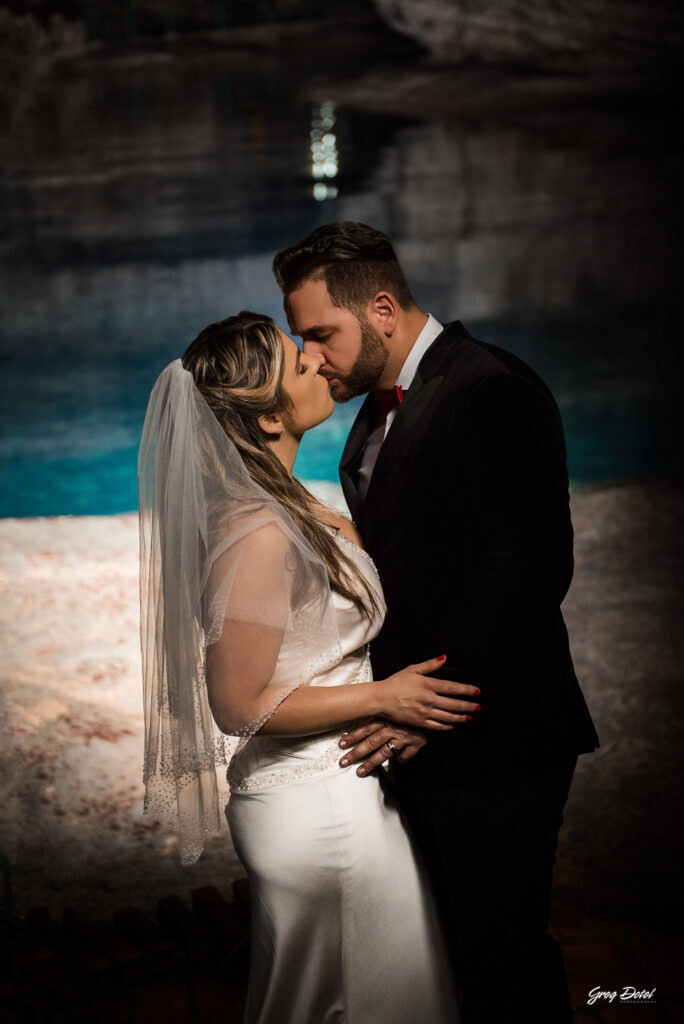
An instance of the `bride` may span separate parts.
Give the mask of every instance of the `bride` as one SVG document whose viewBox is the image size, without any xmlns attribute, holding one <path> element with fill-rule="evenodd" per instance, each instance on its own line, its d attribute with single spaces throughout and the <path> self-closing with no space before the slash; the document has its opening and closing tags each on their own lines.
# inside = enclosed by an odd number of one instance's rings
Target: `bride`
<svg viewBox="0 0 684 1024">
<path fill-rule="evenodd" d="M 385 608 L 379 577 L 351 522 L 313 497 L 291 474 L 302 434 L 327 418 L 334 408 L 325 379 L 318 375 L 319 357 L 308 357 L 267 317 L 245 312 L 207 327 L 159 377 L 150 398 L 139 454 L 141 526 L 141 618 L 145 699 L 145 809 L 178 829 L 182 862 L 191 864 L 200 855 L 205 837 L 220 830 L 216 768 L 226 762 L 224 739 L 236 736 L 228 770 L 231 795 L 226 812 L 235 848 L 251 880 L 253 912 L 251 961 L 246 1019 L 251 1024 L 413 1024 L 417 1020 L 450 1024 L 459 1018 L 430 897 L 393 797 L 381 778 L 339 765 L 341 732 L 361 718 L 384 716 L 399 724 L 444 731 L 464 720 L 471 705 L 457 697 L 475 694 L 475 687 L 429 678 L 444 661 L 442 656 L 379 681 L 372 679 L 367 647 L 382 625 Z"/>
</svg>

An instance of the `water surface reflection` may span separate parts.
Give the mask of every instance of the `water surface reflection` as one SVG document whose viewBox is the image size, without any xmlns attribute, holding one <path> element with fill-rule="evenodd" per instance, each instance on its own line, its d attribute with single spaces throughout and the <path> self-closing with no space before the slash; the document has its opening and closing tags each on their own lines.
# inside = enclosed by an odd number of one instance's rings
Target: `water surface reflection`
<svg viewBox="0 0 684 1024">
<path fill-rule="evenodd" d="M 467 121 L 391 117 L 340 107 L 334 95 L 315 103 L 305 101 L 302 80 L 275 59 L 232 56 L 223 60 L 65 75 L 45 82 L 16 128 L 4 183 L 2 270 L 5 288 L 1 515 L 104 513 L 135 508 L 135 452 L 146 399 L 155 376 L 205 324 L 244 307 L 268 312 L 286 326 L 269 266 L 273 252 L 329 219 L 357 219 L 372 223 L 394 238 L 420 304 L 445 321 L 458 317 L 478 336 L 505 345 L 533 363 L 556 392 L 567 426 L 571 475 L 578 480 L 672 474 L 681 470 L 677 449 L 678 383 L 670 344 L 681 301 L 673 261 L 682 228 L 678 192 L 683 160 L 665 112 L 612 108 L 481 116 Z M 345 406 L 302 446 L 297 472 L 305 479 L 335 480 L 338 454 L 356 408 Z M 320 127 L 332 115 L 335 132 Z"/>
</svg>

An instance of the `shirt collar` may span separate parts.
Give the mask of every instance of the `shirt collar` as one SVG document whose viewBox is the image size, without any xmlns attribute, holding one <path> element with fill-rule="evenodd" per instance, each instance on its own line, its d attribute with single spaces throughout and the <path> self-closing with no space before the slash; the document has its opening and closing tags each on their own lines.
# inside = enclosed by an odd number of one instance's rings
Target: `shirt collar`
<svg viewBox="0 0 684 1024">
<path fill-rule="evenodd" d="M 405 390 L 409 389 L 413 380 L 419 364 L 424 354 L 430 346 L 443 331 L 443 326 L 429 313 L 428 320 L 411 348 L 399 374 L 396 383 Z"/>
</svg>

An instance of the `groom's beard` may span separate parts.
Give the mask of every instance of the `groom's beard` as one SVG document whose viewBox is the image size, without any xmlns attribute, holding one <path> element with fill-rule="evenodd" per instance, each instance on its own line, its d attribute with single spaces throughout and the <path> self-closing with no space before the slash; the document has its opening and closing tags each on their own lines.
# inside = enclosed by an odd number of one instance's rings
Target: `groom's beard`
<svg viewBox="0 0 684 1024">
<path fill-rule="evenodd" d="M 335 402 L 345 402 L 356 396 L 364 394 L 374 389 L 384 369 L 390 354 L 382 338 L 365 317 L 359 317 L 361 336 L 361 348 L 356 361 L 348 374 L 343 377 L 337 377 L 330 387 L 330 392 Z"/>
</svg>

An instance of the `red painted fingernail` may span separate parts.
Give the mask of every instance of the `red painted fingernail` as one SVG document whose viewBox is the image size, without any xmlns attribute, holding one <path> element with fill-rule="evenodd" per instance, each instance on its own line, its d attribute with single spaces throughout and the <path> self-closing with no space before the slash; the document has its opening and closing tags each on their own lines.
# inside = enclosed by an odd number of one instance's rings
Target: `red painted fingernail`
<svg viewBox="0 0 684 1024">
<path fill-rule="evenodd" d="M 466 718 L 467 721 L 472 720 L 472 715 L 467 715 Z"/>
<path fill-rule="evenodd" d="M 474 692 L 479 695 L 481 692 L 482 691 L 478 688 L 476 688 Z"/>
<path fill-rule="evenodd" d="M 446 660 L 446 655 L 439 655 L 436 660 L 441 661 L 439 662 Z"/>
<path fill-rule="evenodd" d="M 480 705 L 476 705 L 473 710 L 476 711 L 482 710 Z"/>
</svg>

